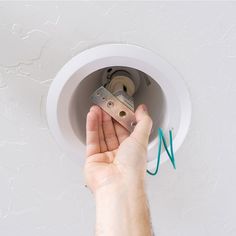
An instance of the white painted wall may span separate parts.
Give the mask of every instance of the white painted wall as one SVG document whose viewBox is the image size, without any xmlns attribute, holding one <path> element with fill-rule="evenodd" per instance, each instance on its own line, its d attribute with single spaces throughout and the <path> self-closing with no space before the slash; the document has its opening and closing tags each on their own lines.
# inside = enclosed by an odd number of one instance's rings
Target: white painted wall
<svg viewBox="0 0 236 236">
<path fill-rule="evenodd" d="M 85 2 L 75 3 L 1 3 L 0 2 L 0 235 L 7 236 L 62 236 L 94 235 L 94 204 L 92 196 L 83 186 L 83 177 L 79 164 L 61 151 L 51 136 L 47 126 L 45 114 L 45 104 L 48 88 L 55 75 L 62 65 L 74 55 L 89 47 L 108 42 L 119 42 L 137 44 L 157 52 L 175 66 L 183 76 L 189 88 L 193 106 L 192 124 L 187 139 L 176 155 L 177 161 L 177 170 L 173 171 L 169 163 L 162 166 L 157 177 L 148 177 L 148 188 L 153 225 L 157 236 L 203 236 L 207 235 L 228 236 L 236 235 L 235 214 L 236 157 L 235 153 L 236 121 L 236 6 L 236 2 L 184 3 L 171 2 L 149 3 L 116 2 L 98 3 Z"/>
</svg>

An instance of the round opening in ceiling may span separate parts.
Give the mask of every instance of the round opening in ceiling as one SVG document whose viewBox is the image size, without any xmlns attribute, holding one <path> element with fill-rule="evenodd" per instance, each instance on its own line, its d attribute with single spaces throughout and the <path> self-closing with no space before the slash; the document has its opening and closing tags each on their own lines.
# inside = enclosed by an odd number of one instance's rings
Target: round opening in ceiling
<svg viewBox="0 0 236 236">
<path fill-rule="evenodd" d="M 104 84 L 108 73 L 121 70 L 132 75 L 133 81 L 137 90 L 133 95 L 135 108 L 142 103 L 146 104 L 150 112 L 153 122 L 153 127 L 148 148 L 148 168 L 151 169 L 155 167 L 155 161 L 158 141 L 157 130 L 160 126 L 167 135 L 169 129 L 173 129 L 174 139 L 174 152 L 180 147 L 187 133 L 189 127 L 191 116 L 191 105 L 188 92 L 182 78 L 176 70 L 168 63 L 159 56 L 151 51 L 137 46 L 124 44 L 108 44 L 98 46 L 87 50 L 79 54 L 66 63 L 58 73 L 49 90 L 47 101 L 47 115 L 49 127 L 52 133 L 60 145 L 79 161 L 83 162 L 85 158 L 85 134 L 86 116 L 92 103 L 90 97 L 95 90 Z M 161 162 L 165 161 L 167 157 L 165 153 L 162 154 Z M 121 113 L 120 116 L 124 118 L 126 114 Z"/>
</svg>

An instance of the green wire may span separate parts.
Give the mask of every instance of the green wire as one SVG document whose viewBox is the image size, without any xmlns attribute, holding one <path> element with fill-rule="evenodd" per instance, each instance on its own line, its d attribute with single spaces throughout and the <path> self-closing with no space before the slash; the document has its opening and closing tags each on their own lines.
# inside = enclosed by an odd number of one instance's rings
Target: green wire
<svg viewBox="0 0 236 236">
<path fill-rule="evenodd" d="M 170 152 L 169 152 L 166 141 L 164 137 L 164 136 L 163 132 L 161 128 L 158 128 L 159 143 L 158 147 L 157 162 L 156 168 L 154 172 L 149 172 L 151 171 L 147 170 L 147 173 L 151 175 L 156 175 L 158 171 L 160 162 L 161 151 L 161 147 L 162 141 L 165 149 L 172 164 L 174 168 L 175 169 L 176 169 L 175 158 L 174 159 L 173 144 L 172 132 L 173 131 L 169 130 L 170 148 Z"/>
</svg>

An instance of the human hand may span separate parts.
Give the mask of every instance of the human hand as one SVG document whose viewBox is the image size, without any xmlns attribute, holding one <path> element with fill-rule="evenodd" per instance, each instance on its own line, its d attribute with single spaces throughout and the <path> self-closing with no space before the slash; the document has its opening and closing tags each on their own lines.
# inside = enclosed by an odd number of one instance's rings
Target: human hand
<svg viewBox="0 0 236 236">
<path fill-rule="evenodd" d="M 145 105 L 140 105 L 137 109 L 135 113 L 137 124 L 134 130 L 131 134 L 122 126 L 112 118 L 98 106 L 92 106 L 87 116 L 86 133 L 87 151 L 86 149 L 87 156 L 84 170 L 85 170 L 86 185 L 95 193 L 101 186 L 121 184 L 142 183 L 143 184 L 146 172 L 146 165 L 147 147 L 152 125 L 152 121 L 148 113 Z"/>
</svg>

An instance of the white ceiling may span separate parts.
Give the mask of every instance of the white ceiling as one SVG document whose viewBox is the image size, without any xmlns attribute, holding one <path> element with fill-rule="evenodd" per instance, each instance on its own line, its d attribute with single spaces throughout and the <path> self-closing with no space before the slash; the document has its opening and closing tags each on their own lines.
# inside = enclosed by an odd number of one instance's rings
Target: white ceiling
<svg viewBox="0 0 236 236">
<path fill-rule="evenodd" d="M 236 3 L 232 2 L 181 2 L 142 2 L 138 3 L 126 2 L 112 2 L 94 3 L 90 2 L 70 3 L 8 3 L 0 2 L 0 235 L 11 236 L 93 235 L 94 229 L 95 210 L 92 195 L 84 188 L 81 168 L 77 162 L 61 151 L 51 136 L 46 124 L 45 105 L 48 88 L 58 70 L 74 55 L 87 48 L 104 43 L 118 42 L 136 44 L 153 50 L 169 61 L 183 76 L 190 91 L 193 109 L 192 123 L 186 141 L 177 153 L 177 168 L 175 172 L 168 163 L 161 166 L 158 176 L 148 178 L 148 188 L 153 225 L 157 236 L 222 235 L 227 236 L 236 235 L 235 219 L 236 215 L 235 192 L 236 176 L 235 166 L 236 162 L 235 142 L 236 134 L 236 111 L 235 107 L 236 95 Z"/>
</svg>

